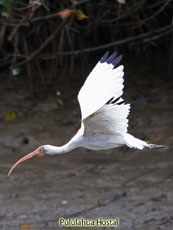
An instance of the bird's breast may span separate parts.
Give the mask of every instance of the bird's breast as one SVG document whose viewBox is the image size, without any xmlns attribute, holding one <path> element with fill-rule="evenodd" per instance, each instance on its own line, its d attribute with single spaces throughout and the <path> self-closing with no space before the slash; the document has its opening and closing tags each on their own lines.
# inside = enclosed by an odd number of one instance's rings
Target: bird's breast
<svg viewBox="0 0 173 230">
<path fill-rule="evenodd" d="M 112 135 L 98 134 L 94 133 L 96 134 L 94 134 L 90 136 L 84 136 L 83 141 L 83 147 L 84 147 L 88 149 L 97 150 L 106 149 L 110 149 L 118 147 L 124 144 L 123 138 L 119 136 Z"/>
</svg>

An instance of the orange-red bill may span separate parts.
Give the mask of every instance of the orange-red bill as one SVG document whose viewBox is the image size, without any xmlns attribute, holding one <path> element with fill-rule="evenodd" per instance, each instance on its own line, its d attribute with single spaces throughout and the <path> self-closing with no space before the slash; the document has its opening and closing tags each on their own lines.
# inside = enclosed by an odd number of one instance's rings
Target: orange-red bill
<svg viewBox="0 0 173 230">
<path fill-rule="evenodd" d="M 37 148 L 36 150 L 26 155 L 19 160 L 13 165 L 9 171 L 8 176 L 10 176 L 10 175 L 16 166 L 25 161 L 35 156 L 43 156 L 43 154 L 37 151 Z"/>
</svg>

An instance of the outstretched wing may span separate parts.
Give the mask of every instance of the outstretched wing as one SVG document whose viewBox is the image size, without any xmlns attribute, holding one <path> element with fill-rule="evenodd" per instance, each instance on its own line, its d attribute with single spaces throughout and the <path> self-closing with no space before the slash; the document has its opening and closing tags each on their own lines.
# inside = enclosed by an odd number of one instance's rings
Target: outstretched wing
<svg viewBox="0 0 173 230">
<path fill-rule="evenodd" d="M 92 71 L 89 75 L 84 84 L 79 92 L 78 97 L 79 102 L 81 110 L 82 117 L 82 121 L 88 117 L 98 110 L 107 103 L 110 99 L 114 98 L 115 99 L 119 98 L 123 93 L 123 78 L 124 74 L 123 69 L 123 65 L 120 66 L 116 68 L 115 67 L 121 60 L 122 59 L 122 55 L 118 57 L 116 57 L 116 52 L 109 56 L 109 52 L 106 52 L 105 54 L 96 65 Z"/>
<path fill-rule="evenodd" d="M 124 104 L 124 102 L 122 98 L 118 98 L 114 100 L 113 99 L 111 100 L 98 110 L 88 117 L 82 121 L 84 125 L 84 133 L 87 135 L 95 135 L 99 134 L 108 135 L 114 135 L 123 134 L 127 132 L 128 123 L 128 119 L 127 119 L 130 109 L 130 104 Z"/>
</svg>

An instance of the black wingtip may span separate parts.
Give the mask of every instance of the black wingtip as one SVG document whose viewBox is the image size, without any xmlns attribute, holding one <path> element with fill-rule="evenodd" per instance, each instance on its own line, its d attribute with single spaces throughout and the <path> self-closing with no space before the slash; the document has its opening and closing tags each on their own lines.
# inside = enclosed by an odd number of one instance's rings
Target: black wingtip
<svg viewBox="0 0 173 230">
<path fill-rule="evenodd" d="M 122 59 L 123 55 L 121 55 L 117 57 L 112 63 L 113 66 L 115 67 Z"/>
<path fill-rule="evenodd" d="M 105 62 L 109 64 L 111 64 L 115 67 L 122 59 L 123 56 L 121 55 L 116 58 L 117 54 L 117 52 L 115 52 L 111 55 L 109 57 L 109 52 L 108 50 L 100 60 L 100 63 L 104 63 Z"/>
<path fill-rule="evenodd" d="M 108 100 L 106 104 L 110 104 L 114 98 L 113 96 L 109 101 Z"/>
<path fill-rule="evenodd" d="M 108 57 L 109 55 L 109 51 L 107 51 L 100 60 L 100 63 L 104 63 Z"/>
<path fill-rule="evenodd" d="M 105 61 L 109 64 L 112 63 L 115 58 L 117 54 L 117 52 L 115 52 Z"/>
<path fill-rule="evenodd" d="M 118 100 L 119 102 L 120 97 L 116 98 L 115 100 L 111 101 L 111 104 L 115 104 Z"/>
<path fill-rule="evenodd" d="M 120 105 L 124 103 L 124 100 L 120 101 L 119 103 L 118 101 L 120 100 L 121 97 L 119 97 L 115 99 L 113 96 L 106 104 L 116 104 L 116 105 Z M 117 102 L 118 102 L 118 103 Z"/>
<path fill-rule="evenodd" d="M 124 104 L 126 102 L 124 100 L 118 103 L 116 104 L 119 105 Z"/>
</svg>

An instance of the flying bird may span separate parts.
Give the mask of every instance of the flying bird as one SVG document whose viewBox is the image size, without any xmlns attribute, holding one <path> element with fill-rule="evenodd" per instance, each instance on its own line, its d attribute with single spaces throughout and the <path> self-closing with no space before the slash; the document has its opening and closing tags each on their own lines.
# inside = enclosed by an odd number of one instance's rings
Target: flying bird
<svg viewBox="0 0 173 230">
<path fill-rule="evenodd" d="M 109 56 L 108 50 L 99 61 L 89 75 L 85 81 L 84 84 L 80 90 L 78 96 L 81 112 L 81 127 L 68 143 L 62 146 L 43 145 L 39 147 L 34 151 L 28 154 L 15 163 L 7 174 L 10 175 L 14 168 L 22 162 L 35 156 L 42 156 L 46 154 L 50 155 L 61 154 L 68 152 L 76 148 L 81 147 L 93 150 L 111 149 L 125 145 L 131 148 L 142 149 L 146 148 L 165 147 L 162 145 L 148 144 L 148 143 L 135 137 L 127 132 L 128 124 L 128 117 L 130 109 L 130 104 L 126 104 L 122 98 L 124 83 L 123 85 L 124 65 L 117 66 L 122 59 L 122 55 L 118 56 L 116 52 Z"/>
</svg>

